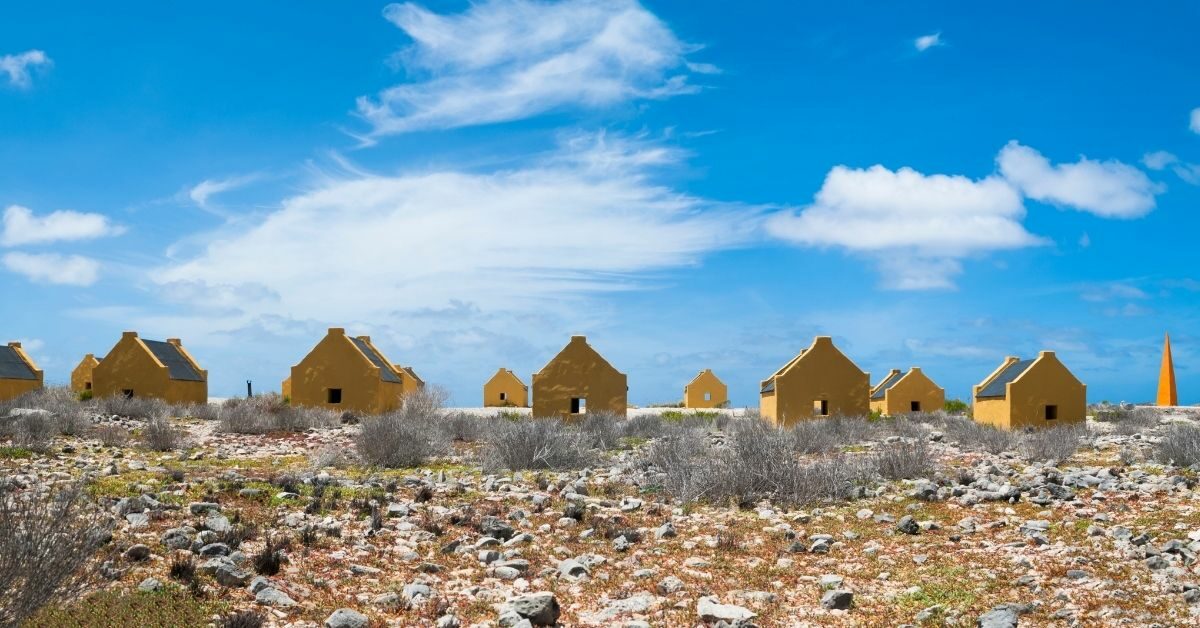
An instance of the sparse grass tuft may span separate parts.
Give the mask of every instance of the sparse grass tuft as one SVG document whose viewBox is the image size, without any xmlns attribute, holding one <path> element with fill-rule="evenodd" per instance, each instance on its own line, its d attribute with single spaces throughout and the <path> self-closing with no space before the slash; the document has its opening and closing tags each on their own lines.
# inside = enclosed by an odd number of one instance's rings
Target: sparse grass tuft
<svg viewBox="0 0 1200 628">
<path fill-rule="evenodd" d="M 534 419 L 525 418 L 516 421 L 496 423 L 490 431 L 482 453 L 483 466 L 488 469 L 508 469 L 513 470 L 536 469 L 569 469 L 585 467 L 595 459 L 592 449 L 593 438 L 574 426 L 569 426 L 555 418 Z"/>
<path fill-rule="evenodd" d="M 1156 459 L 1165 464 L 1171 464 L 1178 467 L 1189 467 L 1200 464 L 1200 427 L 1190 424 L 1175 424 L 1167 428 L 1156 448 L 1155 453 Z"/>
</svg>

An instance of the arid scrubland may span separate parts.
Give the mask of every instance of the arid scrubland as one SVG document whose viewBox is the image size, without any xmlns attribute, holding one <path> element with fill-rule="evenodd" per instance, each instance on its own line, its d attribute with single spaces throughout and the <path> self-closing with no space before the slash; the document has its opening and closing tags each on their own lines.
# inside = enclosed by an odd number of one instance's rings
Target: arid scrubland
<svg viewBox="0 0 1200 628">
<path fill-rule="evenodd" d="M 183 408 L 138 399 L 78 403 L 65 391 L 52 389 L 0 406 L 0 625 L 55 626 L 637 626 L 1156 625 L 1194 625 L 1200 612 L 1200 512 L 1195 481 L 1200 464 L 1200 413 L 1095 406 L 1087 425 L 1023 433 L 998 432 L 961 416 L 936 413 L 892 419 L 830 418 L 779 431 L 751 416 L 683 411 L 625 419 L 595 414 L 571 424 L 504 414 L 488 417 L 442 410 L 434 395 L 414 395 L 402 409 L 380 417 L 359 417 L 293 408 L 274 396 Z"/>
</svg>

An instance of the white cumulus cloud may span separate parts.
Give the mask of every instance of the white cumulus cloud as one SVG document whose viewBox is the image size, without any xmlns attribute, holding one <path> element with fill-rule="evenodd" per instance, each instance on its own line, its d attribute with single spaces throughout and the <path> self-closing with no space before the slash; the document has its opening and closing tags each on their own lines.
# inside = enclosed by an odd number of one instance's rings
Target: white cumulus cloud
<svg viewBox="0 0 1200 628">
<path fill-rule="evenodd" d="M 961 272 L 961 259 L 983 252 L 1034 246 L 1044 242 L 1021 225 L 1025 212 L 1020 194 L 1004 180 L 994 176 L 976 181 L 964 176 L 935 174 L 927 175 L 907 167 L 894 171 L 878 165 L 862 170 L 837 165 L 828 174 L 813 203 L 799 212 L 778 213 L 767 222 L 768 232 L 784 240 L 805 246 L 835 247 L 876 257 L 885 279 L 884 287 L 912 290 L 952 287 L 952 278 Z"/>
<path fill-rule="evenodd" d="M 684 56 L 694 48 L 680 41 L 664 23 L 635 0 L 568 0 L 552 3 L 533 0 L 481 0 L 458 14 L 440 15 L 414 3 L 391 4 L 383 15 L 411 38 L 413 42 L 394 57 L 412 80 L 358 100 L 358 113 L 372 125 L 371 137 L 427 129 L 450 128 L 515 120 L 567 107 L 598 108 L 638 99 L 654 99 L 695 92 L 698 88 L 688 83 L 689 73 L 714 73 L 716 68 L 707 64 L 689 64 Z"/>
<path fill-rule="evenodd" d="M 1192 132 L 1200 134 L 1200 107 L 1194 109 L 1190 112 L 1189 127 Z"/>
<path fill-rule="evenodd" d="M 86 213 L 67 210 L 56 211 L 42 216 L 35 215 L 30 209 L 13 204 L 5 210 L 3 217 L 3 228 L 0 234 L 0 245 L 9 247 L 23 245 L 48 243 L 62 241 L 76 241 L 118 235 L 124 232 L 124 228 L 113 224 L 106 216 L 95 213 Z"/>
<path fill-rule="evenodd" d="M 941 34 L 940 32 L 917 37 L 913 42 L 914 46 L 918 51 L 925 51 L 930 48 L 942 45 Z"/>
<path fill-rule="evenodd" d="M 1139 169 L 1115 160 L 1097 161 L 1081 157 L 1078 162 L 1054 165 L 1035 149 L 1010 141 L 997 155 L 997 163 L 1002 176 L 1020 189 L 1025 196 L 1035 200 L 1073 208 L 1107 218 L 1133 218 L 1143 216 L 1156 206 L 1155 195 L 1162 191 L 1161 186 L 1153 182 Z"/>
<path fill-rule="evenodd" d="M 652 182 L 648 171 L 677 157 L 651 144 L 602 137 L 575 141 L 554 158 L 519 169 L 480 174 L 451 170 L 392 175 L 356 175 L 330 178 L 309 191 L 282 201 L 281 208 L 253 227 L 217 234 L 198 256 L 158 269 L 152 276 L 167 292 L 236 294 L 235 304 L 251 315 L 305 313 L 322 321 L 375 316 L 462 301 L 485 307 L 537 308 L 534 300 L 631 287 L 639 282 L 634 273 L 695 264 L 708 252 L 744 243 L 754 223 L 755 210 L 726 206 L 676 192 Z"/>
<path fill-rule="evenodd" d="M 6 74 L 10 83 L 19 88 L 29 88 L 32 84 L 32 79 L 29 71 L 31 67 L 50 65 L 51 60 L 42 50 L 30 50 L 22 53 L 0 56 L 0 73 Z"/>
<path fill-rule="evenodd" d="M 77 255 L 62 255 L 50 253 L 32 254 L 17 252 L 11 252 L 4 255 L 3 264 L 10 271 L 24 276 L 33 282 L 75 286 L 90 286 L 98 280 L 100 264 L 95 260 Z"/>
</svg>

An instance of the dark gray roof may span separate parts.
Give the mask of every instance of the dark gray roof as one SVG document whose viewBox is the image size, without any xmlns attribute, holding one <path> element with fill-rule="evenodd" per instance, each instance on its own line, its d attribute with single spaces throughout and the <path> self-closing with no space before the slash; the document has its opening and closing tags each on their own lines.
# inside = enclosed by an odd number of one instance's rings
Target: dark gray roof
<svg viewBox="0 0 1200 628">
<path fill-rule="evenodd" d="M 155 357 L 167 367 L 170 379 L 182 381 L 204 381 L 203 377 L 183 355 L 177 346 L 166 342 L 143 339 L 144 344 L 148 347 Z"/>
<path fill-rule="evenodd" d="M 1006 395 L 1006 384 L 1013 381 L 1026 371 L 1033 363 L 1034 359 L 1016 361 L 1001 372 L 978 393 L 977 397 L 984 398 L 1004 398 Z"/>
<path fill-rule="evenodd" d="M 5 345 L 0 346 L 0 378 L 4 379 L 37 380 L 37 375 L 23 359 L 13 347 Z"/>
<path fill-rule="evenodd" d="M 775 382 L 774 377 L 765 383 L 762 387 L 760 393 L 767 393 L 775 391 Z"/>
<path fill-rule="evenodd" d="M 357 337 L 350 337 L 355 344 L 367 357 L 374 365 L 380 368 L 382 380 L 393 383 L 402 383 L 385 361 L 368 343 Z"/>
<path fill-rule="evenodd" d="M 880 400 L 885 398 L 885 392 L 895 385 L 898 381 L 904 377 L 905 373 L 903 372 L 896 372 L 888 377 L 877 389 L 871 396 L 871 400 Z"/>
</svg>

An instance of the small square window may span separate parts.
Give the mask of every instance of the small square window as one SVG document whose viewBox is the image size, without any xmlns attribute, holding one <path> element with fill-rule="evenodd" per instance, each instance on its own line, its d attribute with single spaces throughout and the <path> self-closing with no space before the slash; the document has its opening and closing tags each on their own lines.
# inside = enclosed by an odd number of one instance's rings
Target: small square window
<svg viewBox="0 0 1200 628">
<path fill-rule="evenodd" d="M 910 404 L 910 412 L 921 412 L 921 406 L 920 401 L 912 401 Z"/>
<path fill-rule="evenodd" d="M 712 393 L 708 392 L 707 392 L 705 393 L 704 394 L 704 401 L 711 401 L 712 399 Z"/>
<path fill-rule="evenodd" d="M 507 398 L 507 394 L 505 392 L 501 392 L 500 394 L 499 392 L 499 399 L 504 402 Z"/>
<path fill-rule="evenodd" d="M 85 382 L 85 390 L 92 390 L 92 382 Z"/>
<path fill-rule="evenodd" d="M 570 414 L 582 414 L 586 413 L 586 398 L 571 398 Z"/>
<path fill-rule="evenodd" d="M 1058 418 L 1057 405 L 1046 405 L 1045 408 L 1045 420 L 1055 420 Z"/>
<path fill-rule="evenodd" d="M 813 406 L 814 414 L 821 416 L 829 416 L 829 404 L 828 400 L 815 400 Z"/>
<path fill-rule="evenodd" d="M 331 388 L 327 390 L 327 403 L 334 404 L 340 404 L 342 401 L 342 389 L 338 388 Z"/>
</svg>

